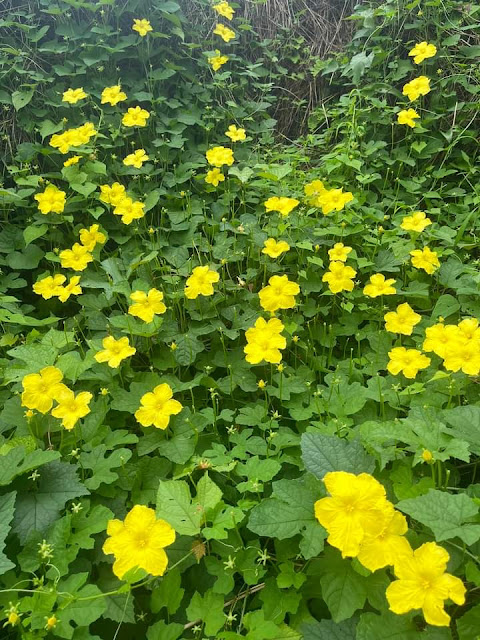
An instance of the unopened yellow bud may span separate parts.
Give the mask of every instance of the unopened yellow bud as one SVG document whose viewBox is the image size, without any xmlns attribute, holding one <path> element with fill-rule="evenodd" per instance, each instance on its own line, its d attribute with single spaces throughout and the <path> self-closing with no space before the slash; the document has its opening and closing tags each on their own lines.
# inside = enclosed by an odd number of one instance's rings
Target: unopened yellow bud
<svg viewBox="0 0 480 640">
<path fill-rule="evenodd" d="M 262 379 L 258 381 L 257 385 L 259 389 L 264 389 L 266 385 L 265 381 Z"/>
<path fill-rule="evenodd" d="M 426 449 L 424 449 L 422 453 L 422 459 L 428 464 L 434 463 L 433 462 L 433 455 L 431 451 Z"/>
<path fill-rule="evenodd" d="M 46 618 L 47 621 L 45 625 L 45 630 L 49 631 L 55 628 L 57 624 L 58 620 L 55 615 L 49 616 L 51 617 Z"/>
</svg>

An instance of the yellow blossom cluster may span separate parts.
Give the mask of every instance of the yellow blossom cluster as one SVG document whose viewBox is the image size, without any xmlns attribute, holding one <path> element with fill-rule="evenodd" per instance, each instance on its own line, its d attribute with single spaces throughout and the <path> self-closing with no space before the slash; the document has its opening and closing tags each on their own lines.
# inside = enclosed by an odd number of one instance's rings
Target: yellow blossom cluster
<svg viewBox="0 0 480 640">
<path fill-rule="evenodd" d="M 326 188 L 321 180 L 315 180 L 305 186 L 304 190 L 307 201 L 311 206 L 321 208 L 323 214 L 327 215 L 333 211 L 341 211 L 345 206 L 345 205 L 353 200 L 353 194 L 350 192 L 343 192 L 343 188 L 329 189 Z"/>
<path fill-rule="evenodd" d="M 92 137 L 98 134 L 93 123 L 88 122 L 76 128 L 68 129 L 60 134 L 56 134 L 52 135 L 49 145 L 59 150 L 60 153 L 67 154 L 71 147 L 78 147 L 89 143 L 91 137 Z"/>
<path fill-rule="evenodd" d="M 411 101 L 415 101 L 421 96 L 427 95 L 431 90 L 429 77 L 422 75 L 403 85 L 402 94 Z M 408 56 L 413 57 L 413 61 L 416 65 L 422 63 L 425 59 L 434 57 L 437 53 L 437 49 L 435 45 L 424 41 L 417 44 L 409 51 Z M 420 115 L 412 108 L 407 108 L 398 112 L 397 117 L 397 123 L 405 125 L 411 128 L 415 128 L 416 124 L 415 120 L 419 119 Z"/>
<path fill-rule="evenodd" d="M 90 413 L 89 403 L 93 395 L 89 392 L 80 392 L 75 396 L 74 392 L 62 383 L 63 377 L 61 370 L 53 366 L 47 366 L 36 373 L 25 375 L 22 380 L 23 392 L 21 398 L 22 405 L 31 410 L 36 410 L 44 415 L 50 411 L 51 415 L 62 419 L 62 426 L 68 430 L 73 429 L 78 420 Z M 52 409 L 54 402 L 58 404 Z"/>
<path fill-rule="evenodd" d="M 393 566 L 396 579 L 387 587 L 386 594 L 390 609 L 398 615 L 421 608 L 427 623 L 437 626 L 449 626 L 450 618 L 443 608 L 445 600 L 450 599 L 459 604 L 464 604 L 466 590 L 462 580 L 445 572 L 449 554 L 434 542 L 427 542 L 414 551 L 405 536 L 408 530 L 406 518 L 387 499 L 384 487 L 370 474 L 362 473 L 358 475 L 342 471 L 326 473 L 324 480 L 329 496 L 318 500 L 314 505 L 315 516 L 328 533 L 328 542 L 341 551 L 343 557 L 357 558 L 360 563 L 372 572 L 388 566 Z"/>
<path fill-rule="evenodd" d="M 468 375 L 476 376 L 480 374 L 480 329 L 478 320 L 474 318 L 467 318 L 455 325 L 446 325 L 442 323 L 438 323 L 426 329 L 423 350 L 427 352 L 433 352 L 443 360 L 443 366 L 449 371 L 455 372 L 462 371 Z"/>
</svg>

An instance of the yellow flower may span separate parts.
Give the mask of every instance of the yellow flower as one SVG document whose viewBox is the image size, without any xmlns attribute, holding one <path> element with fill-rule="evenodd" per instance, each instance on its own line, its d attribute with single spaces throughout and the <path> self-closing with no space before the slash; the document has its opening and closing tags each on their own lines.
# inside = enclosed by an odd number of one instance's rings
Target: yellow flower
<svg viewBox="0 0 480 640">
<path fill-rule="evenodd" d="M 122 360 L 135 354 L 136 350 L 135 348 L 130 346 L 128 337 L 123 337 L 117 340 L 112 336 L 108 336 L 102 340 L 103 349 L 95 354 L 95 360 L 100 363 L 107 362 L 108 365 L 113 368 L 118 368 Z"/>
<path fill-rule="evenodd" d="M 168 564 L 168 557 L 163 548 L 175 542 L 175 531 L 166 521 L 156 519 L 154 510 L 143 505 L 135 505 L 126 516 L 123 522 L 117 519 L 109 521 L 107 527 L 108 537 L 103 546 L 103 553 L 114 555 L 113 573 L 120 579 L 131 569 L 138 567 L 155 576 L 160 576 L 164 574 Z"/>
<path fill-rule="evenodd" d="M 218 71 L 224 64 L 228 62 L 229 58 L 229 57 L 225 55 L 221 55 L 219 49 L 215 50 L 215 56 L 208 57 L 208 62 L 211 66 L 213 70 L 214 71 Z"/>
<path fill-rule="evenodd" d="M 60 254 L 61 266 L 64 268 L 71 268 L 76 271 L 81 271 L 85 270 L 88 264 L 93 261 L 93 258 L 85 246 L 80 245 L 79 243 L 75 243 L 72 248 L 73 249 L 63 250 Z"/>
<path fill-rule="evenodd" d="M 283 241 L 277 242 L 274 238 L 269 238 L 264 241 L 264 247 L 261 252 L 272 258 L 278 258 L 282 254 L 290 250 L 290 246 L 287 242 Z"/>
<path fill-rule="evenodd" d="M 327 473 L 323 480 L 330 496 L 317 501 L 314 506 L 316 518 L 329 534 L 328 543 L 342 551 L 342 557 L 356 557 L 366 536 L 377 536 L 385 524 L 391 517 L 393 506 L 387 501 L 384 487 L 374 478 L 370 474 L 364 473 L 358 475 L 342 471 Z"/>
<path fill-rule="evenodd" d="M 134 19 L 134 23 L 131 29 L 136 31 L 140 34 L 139 35 L 143 37 L 147 35 L 147 33 L 153 30 L 150 23 L 147 19 Z"/>
<path fill-rule="evenodd" d="M 398 124 L 406 125 L 412 128 L 416 127 L 415 119 L 421 118 L 419 115 L 414 109 L 410 108 L 407 110 L 401 110 L 397 115 L 397 120 Z"/>
<path fill-rule="evenodd" d="M 216 187 L 219 183 L 224 181 L 225 177 L 219 168 L 215 167 L 207 172 L 205 178 L 205 182 L 211 184 Z"/>
<path fill-rule="evenodd" d="M 210 149 L 206 152 L 206 156 L 207 162 L 211 165 L 215 167 L 221 167 L 224 165 L 232 166 L 234 159 L 233 150 L 222 146 L 218 146 Z"/>
<path fill-rule="evenodd" d="M 20 617 L 16 611 L 10 611 L 9 613 L 8 611 L 7 621 L 4 626 L 8 625 L 9 623 L 12 627 L 16 625 L 20 621 Z"/>
<path fill-rule="evenodd" d="M 83 125 L 79 127 L 75 130 L 75 134 L 78 139 L 78 144 L 86 144 L 89 142 L 90 138 L 97 134 L 93 124 L 88 122 Z"/>
<path fill-rule="evenodd" d="M 74 276 L 69 279 L 69 284 L 64 287 L 57 293 L 59 300 L 63 303 L 67 301 L 71 295 L 77 295 L 82 293 L 82 289 L 79 285 L 80 280 L 80 276 Z"/>
<path fill-rule="evenodd" d="M 218 14 L 230 20 L 232 19 L 235 12 L 233 8 L 229 4 L 226 0 L 220 2 L 212 7 Z"/>
<path fill-rule="evenodd" d="M 101 193 L 99 199 L 106 204 L 110 204 L 114 206 L 118 205 L 126 196 L 126 191 L 124 186 L 117 182 L 113 182 L 112 186 L 106 185 L 101 185 L 100 187 Z"/>
<path fill-rule="evenodd" d="M 49 145 L 57 149 L 62 153 L 68 153 L 71 147 L 80 146 L 89 142 L 90 138 L 97 134 L 93 123 L 88 122 L 77 128 L 67 130 L 60 134 L 56 134 L 52 135 Z"/>
<path fill-rule="evenodd" d="M 244 128 L 237 128 L 236 125 L 230 125 L 225 133 L 226 136 L 230 138 L 233 142 L 242 141 L 246 139 L 246 133 Z"/>
<path fill-rule="evenodd" d="M 153 321 L 155 315 L 165 313 L 166 307 L 164 303 L 162 302 L 164 297 L 163 293 L 154 288 L 148 290 L 148 294 L 142 291 L 136 291 L 129 295 L 134 304 L 129 306 L 128 311 L 129 314 L 140 318 L 145 322 L 150 323 Z"/>
<path fill-rule="evenodd" d="M 139 106 L 134 107 L 130 107 L 124 115 L 122 119 L 122 123 L 124 126 L 131 127 L 136 126 L 141 127 L 146 126 L 148 118 L 150 117 L 150 113 L 144 109 Z"/>
<path fill-rule="evenodd" d="M 444 325 L 443 323 L 439 323 L 427 328 L 425 332 L 426 338 L 423 344 L 423 350 L 427 352 L 433 351 L 437 355 L 442 358 L 444 358 L 447 347 L 453 346 L 455 349 L 462 344 L 461 337 L 460 338 L 458 327 L 453 325 Z"/>
<path fill-rule="evenodd" d="M 35 409 L 44 414 L 50 410 L 53 404 L 53 400 L 56 400 L 59 396 L 67 387 L 62 383 L 63 375 L 59 369 L 53 366 L 47 366 L 35 374 L 28 374 L 22 379 L 23 391 L 21 398 L 22 405 L 30 409 Z"/>
<path fill-rule="evenodd" d="M 412 335 L 413 327 L 421 321 L 421 315 L 415 313 L 408 303 L 404 303 L 399 305 L 398 304 L 396 311 L 387 313 L 384 315 L 385 325 L 385 329 L 390 332 L 405 335 Z"/>
<path fill-rule="evenodd" d="M 213 32 L 215 35 L 219 35 L 224 41 L 228 43 L 231 39 L 235 38 L 235 32 L 231 29 L 220 23 L 217 23 L 217 24 Z"/>
<path fill-rule="evenodd" d="M 125 224 L 130 224 L 134 220 L 143 218 L 145 214 L 144 209 L 145 204 L 139 201 L 134 201 L 129 197 L 124 197 L 116 206 L 113 211 L 114 214 L 121 216 L 121 221 Z"/>
<path fill-rule="evenodd" d="M 265 201 L 264 205 L 266 209 L 266 212 L 277 211 L 284 217 L 288 216 L 291 212 L 299 203 L 299 201 L 295 199 L 282 196 L 282 197 L 274 196 Z"/>
<path fill-rule="evenodd" d="M 280 335 L 284 328 L 284 326 L 278 318 L 272 318 L 267 322 L 261 317 L 256 320 L 254 327 L 250 327 L 245 333 L 247 344 L 244 348 L 245 360 L 251 364 L 257 364 L 264 360 L 271 363 L 278 364 L 282 358 L 280 350 L 286 348 L 286 338 Z"/>
<path fill-rule="evenodd" d="M 327 282 L 330 290 L 333 293 L 338 293 L 345 290 L 348 291 L 352 291 L 354 286 L 353 278 L 356 276 L 356 272 L 352 267 L 344 265 L 341 261 L 334 261 L 329 264 L 329 271 L 324 274 L 322 278 L 322 282 Z"/>
<path fill-rule="evenodd" d="M 56 213 L 62 213 L 64 210 L 66 199 L 66 192 L 59 190 L 54 184 L 49 184 L 46 188 L 44 192 L 35 195 L 34 198 L 38 203 L 38 208 L 42 214 L 47 214 L 51 212 Z"/>
<path fill-rule="evenodd" d="M 86 416 L 91 411 L 88 405 L 92 397 L 91 392 L 80 392 L 76 397 L 72 390 L 65 388 L 57 398 L 58 404 L 52 411 L 52 416 L 62 419 L 62 425 L 65 429 L 69 430 L 73 429 L 78 420 Z"/>
<path fill-rule="evenodd" d="M 393 375 L 397 375 L 401 372 L 407 378 L 411 379 L 415 378 L 419 370 L 427 368 L 431 362 L 430 358 L 426 356 L 416 349 L 407 349 L 404 347 L 394 347 L 388 354 L 390 359 L 387 365 L 388 371 Z"/>
<path fill-rule="evenodd" d="M 86 247 L 87 251 L 92 251 L 95 247 L 97 243 L 101 244 L 105 243 L 106 237 L 103 233 L 99 231 L 99 224 L 92 224 L 89 229 L 84 228 L 80 230 L 79 235 L 81 244 Z"/>
<path fill-rule="evenodd" d="M 421 456 L 425 463 L 430 464 L 434 461 L 432 452 L 430 450 L 424 449 L 422 452 Z"/>
<path fill-rule="evenodd" d="M 319 197 L 325 194 L 326 190 L 324 186 L 322 181 L 318 180 L 314 180 L 304 186 L 304 192 L 307 197 L 307 201 L 310 205 L 320 207 Z"/>
<path fill-rule="evenodd" d="M 152 426 L 163 430 L 167 428 L 170 420 L 170 416 L 179 414 L 183 408 L 182 404 L 173 398 L 173 392 L 170 386 L 166 382 L 154 387 L 153 392 L 149 392 L 143 395 L 140 401 L 142 406 L 135 412 L 135 417 L 140 424 L 145 427 Z"/>
<path fill-rule="evenodd" d="M 402 219 L 401 228 L 408 231 L 422 232 L 426 227 L 432 224 L 431 220 L 427 217 L 425 213 L 421 211 L 415 211 L 411 216 L 407 216 Z"/>
<path fill-rule="evenodd" d="M 450 599 L 458 605 L 464 604 L 466 590 L 464 585 L 459 578 L 447 573 L 446 569 L 449 558 L 448 552 L 434 542 L 428 542 L 408 554 L 403 554 L 397 557 L 394 566 L 394 571 L 398 580 L 393 581 L 387 588 L 386 595 L 390 610 L 397 614 L 403 614 L 416 609 L 422 609 L 426 622 L 436 626 L 448 626 L 450 622 L 450 616 L 444 611 L 444 601 Z"/>
<path fill-rule="evenodd" d="M 55 628 L 57 624 L 59 621 L 54 614 L 46 618 L 45 630 L 50 631 Z"/>
<path fill-rule="evenodd" d="M 68 167 L 76 164 L 81 160 L 81 156 L 77 155 L 75 155 L 66 160 L 63 164 L 64 167 Z"/>
<path fill-rule="evenodd" d="M 431 90 L 429 82 L 429 78 L 425 76 L 420 76 L 415 79 L 404 85 L 402 92 L 403 95 L 407 96 L 410 101 L 416 100 L 419 96 L 423 96 L 428 94 Z"/>
<path fill-rule="evenodd" d="M 136 168 L 141 168 L 144 162 L 148 161 L 149 157 L 146 153 L 144 149 L 138 149 L 133 153 L 126 156 L 123 161 L 123 164 L 127 166 L 132 166 Z"/>
<path fill-rule="evenodd" d="M 193 271 L 191 276 L 187 279 L 184 291 L 185 295 L 188 299 L 196 299 L 199 295 L 208 296 L 213 295 L 214 291 L 213 284 L 219 281 L 219 274 L 212 270 L 210 270 L 208 266 L 197 266 Z"/>
<path fill-rule="evenodd" d="M 369 283 L 365 286 L 363 291 L 364 295 L 374 298 L 383 295 L 392 295 L 396 293 L 396 289 L 392 286 L 397 281 L 394 279 L 385 279 L 385 276 L 382 274 L 375 274 L 370 277 Z"/>
<path fill-rule="evenodd" d="M 424 247 L 423 250 L 416 250 L 410 251 L 412 265 L 417 268 L 422 269 L 428 274 L 433 274 L 440 265 L 437 254 L 436 252 L 432 251 L 427 247 Z"/>
<path fill-rule="evenodd" d="M 410 546 L 407 540 L 402 536 L 407 532 L 408 528 L 407 522 L 405 516 L 398 511 L 392 510 L 391 514 L 383 523 L 379 520 L 377 533 L 372 534 L 366 533 L 362 543 L 357 557 L 361 564 L 372 572 L 384 567 L 394 564 L 395 560 L 402 554 L 410 552 Z"/>
<path fill-rule="evenodd" d="M 455 372 L 462 370 L 465 374 L 477 376 L 480 372 L 480 344 L 478 340 L 470 340 L 465 342 L 457 341 L 446 345 L 444 353 L 444 360 L 443 365 L 447 370 Z"/>
<path fill-rule="evenodd" d="M 88 94 L 82 88 L 74 89 L 70 88 L 63 93 L 62 101 L 67 102 L 71 104 L 76 104 L 80 100 L 86 98 Z"/>
<path fill-rule="evenodd" d="M 408 54 L 410 56 L 414 56 L 413 61 L 415 64 L 419 64 L 428 58 L 434 57 L 437 53 L 437 49 L 434 44 L 430 44 L 424 41 L 417 44 L 412 48 Z"/>
<path fill-rule="evenodd" d="M 127 99 L 127 95 L 121 90 L 121 85 L 114 85 L 105 88 L 102 92 L 101 97 L 101 104 L 109 103 L 110 105 L 115 106 L 118 102 L 123 101 Z"/>
<path fill-rule="evenodd" d="M 479 321 L 475 318 L 467 318 L 458 323 L 459 335 L 467 340 L 480 340 L 480 332 Z"/>
<path fill-rule="evenodd" d="M 57 274 L 55 275 L 46 277 L 36 282 L 33 286 L 33 291 L 37 294 L 42 296 L 46 300 L 58 295 L 61 290 L 62 290 L 62 286 L 66 279 L 66 277 L 61 274 Z"/>
<path fill-rule="evenodd" d="M 336 243 L 333 248 L 328 251 L 328 255 L 330 260 L 335 261 L 345 262 L 347 260 L 349 253 L 352 251 L 352 247 L 346 246 L 342 243 Z"/>
<path fill-rule="evenodd" d="M 260 303 L 263 309 L 274 313 L 277 309 L 288 309 L 295 307 L 295 300 L 294 296 L 300 292 L 299 284 L 289 281 L 287 275 L 280 276 L 275 275 L 270 278 L 267 286 L 260 290 L 259 294 Z"/>
<path fill-rule="evenodd" d="M 260 379 L 257 384 L 258 388 L 260 389 L 264 389 L 266 386 L 266 384 L 264 380 L 262 379 Z"/>
<path fill-rule="evenodd" d="M 317 203 L 316 206 L 320 206 L 324 215 L 327 215 L 333 211 L 341 211 L 347 203 L 353 200 L 353 195 L 350 191 L 344 193 L 342 188 L 338 189 L 326 190 L 316 198 Z"/>
</svg>

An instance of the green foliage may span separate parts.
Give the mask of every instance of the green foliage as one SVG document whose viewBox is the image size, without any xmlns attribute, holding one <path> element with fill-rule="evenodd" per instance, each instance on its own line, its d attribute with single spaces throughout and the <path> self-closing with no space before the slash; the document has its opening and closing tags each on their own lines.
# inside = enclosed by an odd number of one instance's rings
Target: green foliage
<svg viewBox="0 0 480 640">
<path fill-rule="evenodd" d="M 385 640 L 477 640 L 480 625 L 479 502 L 480 408 L 477 371 L 448 369 L 436 353 L 413 380 L 387 369 L 392 348 L 425 349 L 426 330 L 434 324 L 456 325 L 466 318 L 480 318 L 477 240 L 479 232 L 478 143 L 478 6 L 455 2 L 363 2 L 338 29 L 352 28 L 351 42 L 324 60 L 305 45 L 314 10 L 298 0 L 265 5 L 279 23 L 286 6 L 296 30 L 249 21 L 258 3 L 236 3 L 232 22 L 216 15 L 209 1 L 34 0 L 23 4 L 8 0 L 0 16 L 2 169 L 0 251 L 0 373 L 2 377 L 0 424 L 0 622 L 8 637 L 83 640 L 146 638 L 150 640 Z M 326 497 L 325 474 L 338 471 L 375 476 L 396 508 L 408 516 L 408 539 L 413 549 L 433 540 L 450 553 L 448 570 L 467 586 L 466 605 L 447 605 L 451 628 L 428 625 L 417 609 L 398 616 L 389 609 L 385 591 L 396 575 L 391 565 L 371 573 L 356 558 L 342 557 L 315 516 L 315 503 Z M 175 541 L 165 548 L 169 563 L 162 577 L 135 566 L 120 577 L 104 541 L 114 539 L 134 505 L 146 505 L 175 530 Z M 249 364 L 245 358 L 246 332 L 260 316 L 271 320 L 257 294 L 273 276 L 286 275 L 301 288 L 293 306 L 274 311 L 284 326 L 280 363 Z M 55 365 L 74 394 L 91 393 L 87 412 L 70 429 L 56 413 L 63 400 L 58 388 L 49 410 L 29 409 L 25 377 Z M 182 410 L 169 416 L 168 425 L 142 426 L 138 414 L 156 387 L 167 383 Z M 332 260 L 329 251 L 340 241 L 351 248 L 346 264 L 354 266 L 353 290 L 333 293 L 323 279 Z M 123 184 L 133 199 L 144 203 L 145 216 L 125 224 L 101 196 L 101 185 Z M 326 215 L 305 196 L 304 185 L 320 178 L 328 189 L 343 187 L 354 198 L 347 206 Z M 81 240 L 81 230 L 96 224 L 104 239 L 91 249 L 92 261 L 79 272 L 64 266 L 61 253 Z M 129 312 L 132 292 L 161 291 L 166 308 L 149 322 Z M 81 289 L 66 300 L 34 291 L 37 282 L 54 275 L 79 276 Z M 220 168 L 225 179 L 216 186 L 207 181 L 206 151 L 219 144 L 234 149 L 235 164 Z M 422 318 L 409 335 L 386 330 L 384 316 L 406 301 Z M 65 155 L 50 145 L 51 137 L 92 122 L 97 134 Z M 207 266 L 219 276 L 212 295 L 185 297 L 186 281 L 197 266 Z M 95 358 L 107 337 L 124 338 L 136 350 L 115 368 Z M 63 212 L 42 214 L 35 199 L 51 183 L 67 194 Z M 396 294 L 370 298 L 362 289 L 376 272 L 395 279 Z M 431 93 L 411 104 L 402 94 L 403 85 L 420 74 L 431 77 Z M 440 265 L 431 275 L 412 264 L 411 252 L 426 245 L 438 254 Z M 287 217 L 265 211 L 264 202 L 274 196 L 295 198 L 299 203 Z M 418 66 L 407 52 L 421 40 L 436 43 L 437 55 Z M 421 209 L 433 222 L 420 233 L 403 229 L 402 219 Z M 151 114 L 143 128 L 121 124 L 128 108 L 138 106 Z M 118 83 L 128 98 L 114 106 L 101 101 L 102 90 Z M 262 252 L 268 238 L 287 241 L 291 249 L 275 259 Z M 396 123 L 399 110 L 413 106 L 421 115 L 413 129 Z M 291 118 L 309 132 L 292 142 L 280 136 Z M 233 28 L 237 35 L 228 45 L 212 32 L 218 22 Z M 140 167 L 123 164 L 124 157 L 143 148 L 149 159 Z M 207 61 L 218 48 L 231 59 L 215 73 Z M 143 37 L 131 29 L 134 18 L 150 20 L 153 30 Z M 62 101 L 63 92 L 82 87 L 88 96 L 73 104 Z M 245 129 L 246 141 L 233 142 L 224 134 L 232 123 Z M 133 525 L 125 525 L 140 550 L 147 542 Z M 326 21 L 340 9 L 325 3 Z M 312 90 L 307 101 L 299 91 L 307 85 Z M 478 345 L 478 329 L 472 328 L 472 344 Z M 63 166 L 75 153 L 80 162 Z"/>
</svg>

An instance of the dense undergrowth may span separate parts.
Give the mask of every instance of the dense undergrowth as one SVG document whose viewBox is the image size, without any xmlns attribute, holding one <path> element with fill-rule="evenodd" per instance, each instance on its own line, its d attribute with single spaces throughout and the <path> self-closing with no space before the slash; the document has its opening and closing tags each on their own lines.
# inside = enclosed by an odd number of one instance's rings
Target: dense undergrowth
<svg viewBox="0 0 480 640">
<path fill-rule="evenodd" d="M 0 597 L 4 638 L 120 639 L 143 635 L 149 640 L 204 639 L 478 640 L 480 625 L 480 487 L 477 468 L 480 453 L 478 211 L 479 7 L 454 1 L 364 3 L 353 11 L 353 41 L 325 60 L 283 29 L 267 40 L 259 37 L 239 6 L 198 1 L 198 14 L 210 17 L 190 24 L 193 2 L 34 0 L 0 9 L 0 89 L 3 173 L 0 243 L 1 400 L 0 427 Z M 302 136 L 287 145 L 273 118 L 282 88 L 301 80 L 309 92 L 292 100 L 292 108 L 306 124 Z"/>
</svg>

